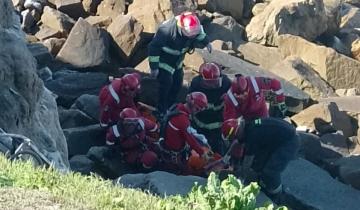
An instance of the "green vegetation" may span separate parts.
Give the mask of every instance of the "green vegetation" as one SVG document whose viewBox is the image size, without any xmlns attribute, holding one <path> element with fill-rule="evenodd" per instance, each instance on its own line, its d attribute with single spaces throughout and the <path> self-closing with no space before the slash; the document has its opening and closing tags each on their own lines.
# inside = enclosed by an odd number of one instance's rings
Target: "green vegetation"
<svg viewBox="0 0 360 210">
<path fill-rule="evenodd" d="M 55 206 L 61 209 L 127 209 L 131 210 L 150 209 L 196 209 L 200 210 L 215 209 L 255 209 L 255 200 L 256 196 L 259 192 L 259 187 L 254 183 L 248 186 L 244 187 L 236 178 L 231 176 L 227 179 L 220 183 L 216 175 L 213 174 L 209 177 L 207 187 L 195 186 L 189 194 L 185 197 L 176 196 L 170 197 L 164 199 L 138 190 L 128 189 L 112 185 L 111 181 L 104 180 L 95 176 L 82 176 L 76 173 L 69 173 L 65 175 L 51 169 L 39 168 L 33 168 L 30 163 L 16 162 L 10 162 L 0 155 L 0 190 L 1 194 L 0 199 L 0 209 L 22 209 L 18 207 L 26 205 L 33 205 L 40 209 L 47 209 L 51 206 Z M 262 209 L 274 209 L 270 204 Z M 34 200 L 35 197 L 41 201 Z"/>
</svg>

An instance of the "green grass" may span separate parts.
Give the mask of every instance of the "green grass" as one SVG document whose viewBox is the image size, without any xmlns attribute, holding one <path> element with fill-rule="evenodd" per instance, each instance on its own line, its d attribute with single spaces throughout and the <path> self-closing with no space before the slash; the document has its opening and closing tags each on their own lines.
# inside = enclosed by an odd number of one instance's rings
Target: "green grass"
<svg viewBox="0 0 360 210">
<path fill-rule="evenodd" d="M 114 186 L 111 182 L 95 176 L 83 176 L 77 173 L 62 174 L 56 170 L 43 168 L 34 168 L 31 163 L 21 162 L 10 162 L 4 156 L 0 155 L 0 209 L 30 209 L 60 209 L 99 209 L 103 210 L 110 209 L 119 209 L 140 210 L 145 209 L 158 210 L 167 210 L 190 209 L 194 210 L 221 209 L 225 206 L 232 206 L 225 209 L 256 209 L 253 206 L 257 194 L 259 190 L 255 183 L 246 187 L 241 185 L 234 177 L 225 182 L 220 182 L 215 175 L 211 176 L 208 181 L 208 185 L 204 187 L 194 187 L 192 191 L 189 195 L 184 197 L 176 196 L 165 198 L 161 198 L 139 190 L 129 189 L 118 186 Z M 273 206 L 268 206 L 260 209 L 272 210 Z M 214 208 L 216 204 L 222 208 Z"/>
</svg>

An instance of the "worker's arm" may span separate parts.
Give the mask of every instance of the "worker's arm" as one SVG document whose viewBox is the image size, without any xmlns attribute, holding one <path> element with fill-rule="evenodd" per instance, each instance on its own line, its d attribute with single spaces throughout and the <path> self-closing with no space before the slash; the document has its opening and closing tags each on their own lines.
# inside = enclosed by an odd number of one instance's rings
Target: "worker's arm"
<svg viewBox="0 0 360 210">
<path fill-rule="evenodd" d="M 230 119 L 236 119 L 238 117 L 236 111 L 236 107 L 233 103 L 228 96 L 229 95 L 225 95 L 224 98 L 224 104 L 223 119 L 224 121 Z"/>
<path fill-rule="evenodd" d="M 166 31 L 161 27 L 159 27 L 158 31 L 157 31 L 152 40 L 148 46 L 149 47 L 148 51 L 148 55 L 149 63 L 151 70 L 155 70 L 159 68 L 160 57 L 162 50 L 162 46 L 163 48 L 166 44 L 167 40 Z"/>
</svg>

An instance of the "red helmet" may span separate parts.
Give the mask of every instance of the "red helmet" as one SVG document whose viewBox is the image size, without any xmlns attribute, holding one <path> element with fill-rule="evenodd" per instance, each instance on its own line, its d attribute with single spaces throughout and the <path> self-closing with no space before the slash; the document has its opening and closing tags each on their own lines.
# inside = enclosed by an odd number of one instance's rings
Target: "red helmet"
<svg viewBox="0 0 360 210">
<path fill-rule="evenodd" d="M 193 92 L 189 94 L 188 94 L 186 98 L 186 101 L 192 112 L 195 113 L 199 112 L 207 108 L 208 104 L 208 102 L 207 98 L 205 94 L 201 92 Z"/>
<path fill-rule="evenodd" d="M 120 113 L 120 118 L 123 119 L 132 118 L 136 118 L 138 116 L 136 111 L 134 109 L 130 108 L 127 108 L 123 109 Z"/>
<path fill-rule="evenodd" d="M 128 74 L 124 75 L 121 79 L 124 85 L 123 87 L 123 91 L 126 93 L 130 93 L 132 95 L 139 91 L 140 89 L 140 76 L 136 73 L 131 73 L 133 74 Z"/>
<path fill-rule="evenodd" d="M 144 168 L 149 169 L 155 167 L 158 162 L 158 157 L 154 152 L 150 151 L 146 151 L 142 154 L 141 159 L 141 161 Z"/>
<path fill-rule="evenodd" d="M 221 85 L 221 73 L 220 68 L 217 64 L 213 63 L 204 63 L 199 67 L 199 71 L 201 75 L 203 80 L 203 84 L 207 87 L 213 88 L 220 87 Z"/>
<path fill-rule="evenodd" d="M 222 138 L 225 140 L 233 140 L 240 137 L 242 135 L 245 124 L 245 122 L 243 118 L 241 117 L 237 119 L 229 119 L 224 122 L 222 126 Z"/>
<path fill-rule="evenodd" d="M 236 75 L 232 82 L 231 87 L 231 91 L 236 94 L 242 94 L 248 90 L 248 83 L 245 77 L 241 75 Z"/>
<path fill-rule="evenodd" d="M 197 16 L 193 13 L 189 12 L 185 12 L 178 16 L 178 21 L 177 25 L 180 27 L 183 34 L 188 37 L 193 37 L 197 35 L 201 32 L 201 25 L 200 21 Z"/>
</svg>

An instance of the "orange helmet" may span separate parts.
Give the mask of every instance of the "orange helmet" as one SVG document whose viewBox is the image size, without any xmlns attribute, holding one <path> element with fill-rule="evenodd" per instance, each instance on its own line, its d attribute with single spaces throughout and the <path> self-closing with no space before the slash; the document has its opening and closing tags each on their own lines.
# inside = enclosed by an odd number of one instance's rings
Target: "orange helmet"
<svg viewBox="0 0 360 210">
<path fill-rule="evenodd" d="M 196 14 L 189 12 L 185 12 L 178 16 L 178 20 L 177 24 L 180 28 L 182 33 L 183 34 L 188 37 L 193 37 L 197 35 L 201 32 L 201 25 L 200 21 L 196 15 Z"/>
<path fill-rule="evenodd" d="M 241 117 L 237 119 L 229 119 L 224 122 L 222 126 L 222 138 L 225 140 L 233 140 L 238 138 L 242 136 L 245 123 L 244 119 Z"/>
<path fill-rule="evenodd" d="M 191 112 L 195 114 L 196 113 L 201 111 L 207 108 L 208 104 L 208 102 L 207 98 L 205 94 L 201 92 L 193 92 L 189 94 L 188 94 L 186 98 L 186 101 L 188 105 L 191 110 Z"/>
</svg>

